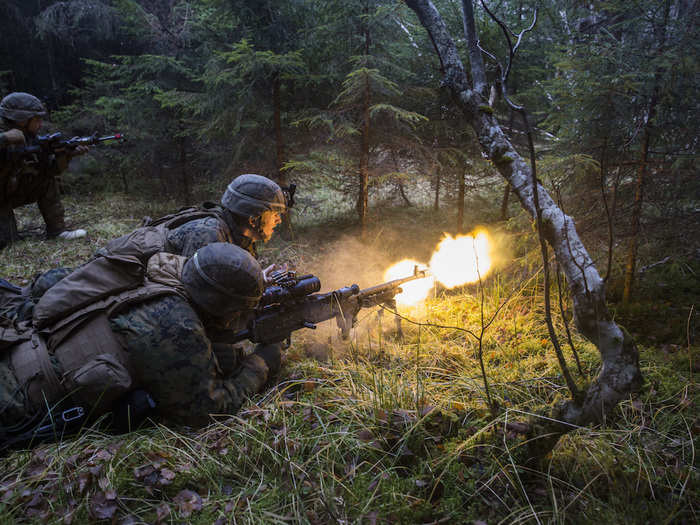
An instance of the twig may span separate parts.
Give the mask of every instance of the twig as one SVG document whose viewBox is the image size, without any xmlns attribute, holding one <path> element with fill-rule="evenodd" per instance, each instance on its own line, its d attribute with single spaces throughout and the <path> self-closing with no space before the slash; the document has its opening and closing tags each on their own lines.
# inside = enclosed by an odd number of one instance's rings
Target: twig
<svg viewBox="0 0 700 525">
<path fill-rule="evenodd" d="M 645 272 L 657 266 L 662 265 L 670 261 L 672 256 L 668 256 L 663 259 L 654 263 L 648 265 L 641 268 L 639 271 L 640 274 Z"/>
<path fill-rule="evenodd" d="M 491 411 L 494 412 L 495 408 L 491 399 L 489 387 L 483 359 L 483 339 L 485 332 L 488 327 L 484 325 L 484 294 L 483 283 L 479 267 L 478 253 L 475 246 L 475 238 L 472 242 L 474 250 L 476 262 L 476 268 L 479 281 L 480 297 L 480 315 L 481 329 L 478 342 L 478 356 L 486 393 L 488 406 Z"/>
<path fill-rule="evenodd" d="M 686 329 L 687 333 L 687 345 L 689 360 L 689 377 L 693 378 L 692 377 L 693 372 L 692 359 L 692 354 L 690 344 L 690 324 L 694 309 L 694 305 L 691 305 L 691 307 L 687 321 L 687 325 Z"/>
<path fill-rule="evenodd" d="M 559 264 L 557 261 L 557 267 L 556 271 L 559 305 L 562 320 L 564 324 L 568 342 L 570 346 L 578 367 L 579 372 L 581 376 L 585 376 L 582 369 L 578 353 L 574 345 L 569 327 L 568 321 L 566 318 L 562 297 L 562 290 Z"/>
<path fill-rule="evenodd" d="M 532 133 L 524 106 L 515 104 L 507 97 L 507 79 L 515 54 L 524 34 L 533 28 L 537 20 L 537 10 L 535 10 L 532 24 L 527 29 L 520 32 L 515 46 L 510 38 L 511 32 L 503 22 L 490 11 L 483 0 L 481 0 L 482 5 L 491 18 L 500 26 L 506 38 L 509 49 L 509 56 L 505 71 L 497 60 L 498 69 L 501 74 L 500 80 L 502 95 L 507 104 L 521 116 L 528 141 L 528 146 L 532 176 L 532 188 L 538 236 L 540 244 L 544 269 L 544 291 L 545 321 L 547 325 L 549 334 L 563 374 L 573 399 L 578 399 L 581 395 L 569 371 L 553 326 L 551 315 L 550 286 L 550 270 L 548 260 L 546 241 L 542 232 L 542 212 L 539 202 L 539 188 L 536 171 L 536 157 Z"/>
<path fill-rule="evenodd" d="M 478 341 L 479 337 L 475 333 L 468 329 L 461 327 L 455 326 L 441 325 L 433 323 L 425 323 L 414 320 L 402 315 L 396 310 L 390 308 L 382 304 L 377 305 L 383 309 L 395 315 L 401 319 L 414 325 L 421 327 L 433 327 L 441 329 L 447 329 L 461 331 L 467 333 L 473 337 Z"/>
</svg>

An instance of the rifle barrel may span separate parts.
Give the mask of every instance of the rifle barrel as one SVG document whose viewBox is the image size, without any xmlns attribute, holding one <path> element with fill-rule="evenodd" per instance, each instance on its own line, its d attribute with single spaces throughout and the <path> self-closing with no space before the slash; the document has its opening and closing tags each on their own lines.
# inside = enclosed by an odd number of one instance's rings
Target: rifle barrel
<svg viewBox="0 0 700 525">
<path fill-rule="evenodd" d="M 413 275 L 403 278 L 397 279 L 376 285 L 360 291 L 359 296 L 369 296 L 389 290 L 397 288 L 404 283 L 423 278 L 428 277 L 428 270 L 418 270 L 416 266 Z"/>
</svg>

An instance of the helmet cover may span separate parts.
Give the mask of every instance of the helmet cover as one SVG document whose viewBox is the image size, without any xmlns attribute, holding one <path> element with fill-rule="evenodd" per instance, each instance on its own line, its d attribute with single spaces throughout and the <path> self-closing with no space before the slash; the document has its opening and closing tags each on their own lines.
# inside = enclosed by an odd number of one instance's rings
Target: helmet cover
<svg viewBox="0 0 700 525">
<path fill-rule="evenodd" d="M 282 213 L 286 211 L 286 199 L 282 190 L 279 185 L 270 179 L 256 174 L 245 174 L 237 177 L 229 184 L 222 197 L 222 205 L 234 214 L 243 217 L 260 217 L 264 211 L 271 211 Z"/>
<path fill-rule="evenodd" d="M 0 102 L 0 117 L 17 122 L 25 121 L 35 117 L 43 117 L 47 114 L 46 109 L 42 102 L 36 97 L 30 94 L 22 92 L 15 92 L 7 95 Z"/>
<path fill-rule="evenodd" d="M 241 310 L 254 308 L 258 303 L 264 287 L 261 266 L 245 249 L 229 243 L 212 243 L 198 250 L 184 265 L 181 279 L 188 294 L 194 303 L 207 313 L 215 317 L 226 317 Z"/>
</svg>

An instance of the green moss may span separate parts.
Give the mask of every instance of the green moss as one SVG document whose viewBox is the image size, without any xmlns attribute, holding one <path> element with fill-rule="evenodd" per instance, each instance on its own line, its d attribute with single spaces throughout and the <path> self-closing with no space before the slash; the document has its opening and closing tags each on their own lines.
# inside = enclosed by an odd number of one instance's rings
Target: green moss
<svg viewBox="0 0 700 525">
<path fill-rule="evenodd" d="M 491 106 L 487 105 L 480 105 L 479 107 L 478 105 L 478 110 L 484 113 L 486 113 L 492 115 L 493 115 L 494 111 L 494 110 Z"/>
<path fill-rule="evenodd" d="M 495 164 L 509 164 L 513 163 L 515 159 L 513 159 L 510 155 L 506 154 L 492 158 L 492 162 Z"/>
</svg>

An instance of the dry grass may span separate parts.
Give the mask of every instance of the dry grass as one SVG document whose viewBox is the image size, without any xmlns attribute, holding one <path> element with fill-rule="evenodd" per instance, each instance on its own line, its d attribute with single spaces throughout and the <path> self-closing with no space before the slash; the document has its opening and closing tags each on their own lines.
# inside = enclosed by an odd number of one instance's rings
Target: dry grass
<svg viewBox="0 0 700 525">
<path fill-rule="evenodd" d="M 0 523 L 51 522 L 84 523 L 102 519 L 123 523 L 414 523 L 697 523 L 700 483 L 695 456 L 699 432 L 696 379 L 690 362 L 699 349 L 690 345 L 662 352 L 661 345 L 641 348 L 641 366 L 647 382 L 641 394 L 621 404 L 611 419 L 600 427 L 579 429 L 564 437 L 542 465 L 527 465 L 527 442 L 516 423 L 547 415 L 549 407 L 567 393 L 542 321 L 536 258 L 530 259 L 527 239 L 512 239 L 512 259 L 484 283 L 487 317 L 508 300 L 484 338 L 484 358 L 492 395 L 500 410 L 488 411 L 474 340 L 461 331 L 404 323 L 404 340 L 395 338 L 388 315 L 364 314 L 350 342 L 339 341 L 331 331 L 298 333 L 278 382 L 239 413 L 198 431 L 157 426 L 120 436 L 105 435 L 95 428 L 83 430 L 77 437 L 11 454 L 0 460 Z M 71 244 L 30 239 L 0 253 L 0 270 L 13 281 L 59 264 L 75 265 L 108 239 L 135 225 L 143 214 L 160 212 L 116 194 L 98 202 L 68 201 L 69 216 L 80 225 L 89 224 L 90 238 Z M 352 273 L 352 257 L 341 249 L 357 246 L 336 231 L 353 232 L 343 221 L 332 227 L 303 229 L 293 241 L 276 241 L 262 253 L 271 260 L 283 258 L 324 276 L 324 282 L 372 279 L 385 261 L 379 256 Z M 408 249 L 401 233 L 408 228 L 414 238 L 438 239 L 444 225 L 417 210 L 388 214 L 362 244 L 360 259 L 385 250 L 398 258 Z M 478 286 L 432 297 L 423 313 L 409 313 L 421 322 L 475 329 L 480 325 Z M 585 374 L 576 379 L 582 386 L 596 374 L 599 363 L 594 347 L 575 336 Z M 333 257 L 345 261 L 340 277 L 330 270 Z M 36 224 L 30 209 L 22 215 L 22 224 Z M 563 337 L 561 318 L 556 328 Z"/>
</svg>

